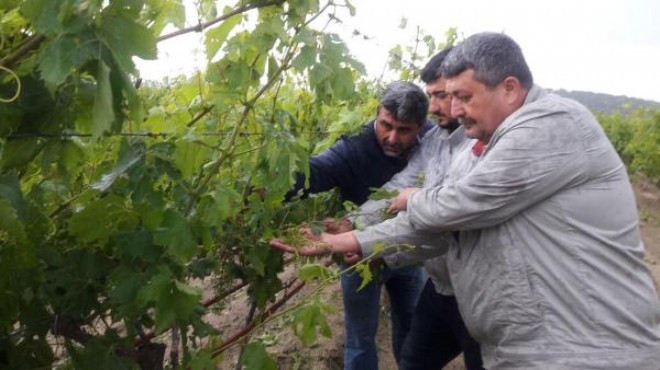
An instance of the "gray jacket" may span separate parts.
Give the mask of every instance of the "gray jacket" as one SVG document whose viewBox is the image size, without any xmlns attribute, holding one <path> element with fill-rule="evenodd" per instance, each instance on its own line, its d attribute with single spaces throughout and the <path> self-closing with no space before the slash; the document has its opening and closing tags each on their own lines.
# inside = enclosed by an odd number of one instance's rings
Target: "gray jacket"
<svg viewBox="0 0 660 370">
<path fill-rule="evenodd" d="M 529 93 L 524 105 L 498 127 L 481 159 L 468 174 L 454 182 L 446 182 L 444 187 L 419 190 L 409 200 L 408 211 L 387 222 L 390 233 L 385 240 L 414 240 L 415 245 L 435 245 L 436 250 L 448 250 L 448 266 L 461 313 L 470 332 L 481 345 L 485 368 L 493 369 L 642 369 L 657 370 L 660 366 L 660 303 L 649 272 L 643 261 L 644 247 L 640 237 L 636 205 L 625 167 L 592 114 L 577 102 L 546 93 L 535 86 Z M 355 233 L 365 254 L 372 252 L 371 246 L 380 241 L 378 235 L 368 231 Z M 460 230 L 459 245 L 446 245 L 440 237 L 449 230 Z"/>
<path fill-rule="evenodd" d="M 450 165 L 456 154 L 471 146 L 476 140 L 466 138 L 462 125 L 451 133 L 446 129 L 436 126 L 423 137 L 417 151 L 413 153 L 406 168 L 394 176 L 383 188 L 390 190 L 396 190 L 408 187 L 426 187 L 441 186 L 444 182 L 448 175 Z M 442 294 L 449 295 L 453 294 L 446 264 L 446 257 L 442 255 L 432 258 L 438 254 L 436 250 L 431 248 L 423 248 L 430 253 L 424 254 L 413 254 L 404 252 L 387 255 L 384 259 L 389 268 L 399 268 L 411 265 L 422 263 L 433 283 L 437 292 Z M 383 221 L 383 211 L 388 205 L 387 200 L 369 200 L 362 205 L 359 210 L 359 215 L 351 219 L 358 225 L 372 225 Z M 447 235 L 446 239 L 447 243 L 455 242 L 453 236 Z"/>
</svg>

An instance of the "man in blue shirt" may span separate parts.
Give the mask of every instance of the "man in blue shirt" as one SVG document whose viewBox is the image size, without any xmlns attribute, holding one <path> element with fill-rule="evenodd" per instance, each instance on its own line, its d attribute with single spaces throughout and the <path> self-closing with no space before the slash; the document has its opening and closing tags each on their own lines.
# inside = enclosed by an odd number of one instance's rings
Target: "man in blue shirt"
<svg viewBox="0 0 660 370">
<path fill-rule="evenodd" d="M 304 189 L 305 177 L 298 173 L 296 185 L 287 198 L 291 197 L 303 189 L 305 193 L 315 193 L 338 188 L 342 199 L 360 205 L 368 199 L 371 187 L 380 187 L 407 165 L 409 155 L 417 147 L 420 137 L 434 125 L 426 119 L 429 104 L 424 92 L 413 83 L 398 81 L 388 85 L 380 96 L 376 119 L 366 124 L 359 135 L 351 137 L 343 137 L 327 150 L 310 159 L 309 187 Z M 375 339 L 379 316 L 381 287 L 385 284 L 390 302 L 392 325 L 392 343 L 395 356 L 398 361 L 402 345 L 410 326 L 411 316 L 424 283 L 422 270 L 418 267 L 410 267 L 392 270 L 384 266 L 381 275 L 357 292 L 362 280 L 356 272 L 345 273 L 341 275 L 345 317 L 345 335 L 344 370 L 366 370 L 379 369 Z"/>
</svg>

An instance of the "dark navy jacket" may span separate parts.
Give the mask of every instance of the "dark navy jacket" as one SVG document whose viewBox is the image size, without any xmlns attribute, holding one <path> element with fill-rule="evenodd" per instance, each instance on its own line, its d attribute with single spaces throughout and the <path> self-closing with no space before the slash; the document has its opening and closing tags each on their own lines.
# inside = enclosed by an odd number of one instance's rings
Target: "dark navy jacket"
<svg viewBox="0 0 660 370">
<path fill-rule="evenodd" d="M 375 133 L 373 120 L 362 127 L 362 131 L 359 135 L 348 137 L 343 136 L 328 149 L 310 158 L 310 187 L 305 189 L 305 193 L 316 193 L 338 188 L 343 201 L 347 200 L 359 205 L 366 201 L 370 193 L 369 187 L 379 187 L 386 183 L 395 174 L 401 171 L 407 164 L 407 156 L 399 157 L 389 157 L 383 152 Z M 291 198 L 298 191 L 304 187 L 304 174 L 298 172 L 294 189 L 288 193 L 287 199 Z M 418 135 L 420 139 L 434 124 L 428 120 Z M 416 149 L 419 139 L 412 149 Z"/>
</svg>

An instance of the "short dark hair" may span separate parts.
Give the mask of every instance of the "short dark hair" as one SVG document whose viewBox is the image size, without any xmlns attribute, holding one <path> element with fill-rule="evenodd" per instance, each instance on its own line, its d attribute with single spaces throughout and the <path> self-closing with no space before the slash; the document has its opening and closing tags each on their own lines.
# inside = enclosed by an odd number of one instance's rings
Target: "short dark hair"
<svg viewBox="0 0 660 370">
<path fill-rule="evenodd" d="M 519 45 L 506 34 L 485 32 L 472 35 L 453 48 L 441 66 L 441 74 L 446 77 L 454 77 L 469 69 L 474 70 L 476 80 L 482 83 L 489 88 L 493 88 L 506 78 L 510 76 L 516 77 L 525 88 L 530 89 L 533 84 L 533 78 Z"/>
<path fill-rule="evenodd" d="M 435 54 L 427 63 L 423 68 L 420 73 L 420 77 L 423 82 L 427 84 L 431 83 L 442 76 L 441 70 L 440 68 L 445 58 L 454 47 L 450 46 Z"/>
<path fill-rule="evenodd" d="M 421 125 L 425 122 L 428 112 L 429 103 L 425 94 L 420 87 L 412 83 L 404 81 L 397 81 L 391 83 L 386 86 L 379 99 L 380 103 L 378 109 L 383 108 L 388 110 L 395 120 L 402 121 L 411 121 Z"/>
</svg>

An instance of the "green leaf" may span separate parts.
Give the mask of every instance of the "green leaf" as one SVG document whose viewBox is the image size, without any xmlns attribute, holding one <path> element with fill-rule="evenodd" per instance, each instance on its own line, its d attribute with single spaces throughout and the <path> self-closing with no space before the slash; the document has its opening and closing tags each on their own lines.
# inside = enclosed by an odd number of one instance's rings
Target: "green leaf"
<svg viewBox="0 0 660 370">
<path fill-rule="evenodd" d="M 122 254 L 122 258 L 137 259 L 153 262 L 158 260 L 162 254 L 162 249 L 158 246 L 154 245 L 152 235 L 147 231 L 142 230 L 142 231 L 119 233 L 116 238 L 118 247 Z"/>
<path fill-rule="evenodd" d="M 156 59 L 157 55 L 156 43 L 156 39 L 149 29 L 137 23 L 131 18 L 121 14 L 105 12 L 101 18 L 99 31 L 100 37 L 111 51 L 115 59 L 124 71 L 129 72 L 135 72 L 135 66 L 132 60 L 133 55 L 144 59 Z"/>
<path fill-rule="evenodd" d="M 146 0 L 113 0 L 109 5 L 119 11 L 124 10 L 122 11 L 128 10 L 132 14 L 138 15 L 143 6 L 145 1 Z"/>
<path fill-rule="evenodd" d="M 94 338 L 83 347 L 74 345 L 69 341 L 67 341 L 66 350 L 71 356 L 71 366 L 75 369 L 119 370 L 128 369 L 132 368 L 132 361 L 126 357 L 119 357 L 113 347 L 102 342 L 102 338 Z"/>
<path fill-rule="evenodd" d="M 355 264 L 355 269 L 359 274 L 362 280 L 360 285 L 357 290 L 358 291 L 362 290 L 363 288 L 373 280 L 373 274 L 368 263 L 360 263 L 356 265 Z"/>
<path fill-rule="evenodd" d="M 17 243 L 23 242 L 27 239 L 24 227 L 22 223 L 19 219 L 17 213 L 8 200 L 0 198 L 0 231 L 4 231 L 8 233 L 9 239 Z"/>
<path fill-rule="evenodd" d="M 229 218 L 234 216 L 240 209 L 241 195 L 236 190 L 223 186 L 218 186 L 218 187 L 213 194 L 213 196 L 208 198 L 210 203 L 204 216 L 204 221 L 211 225 L 215 225 L 219 226 Z"/>
<path fill-rule="evenodd" d="M 250 248 L 247 255 L 250 266 L 255 272 L 256 270 L 257 275 L 262 277 L 265 276 L 266 264 L 265 265 L 266 260 L 269 250 L 258 247 Z"/>
<path fill-rule="evenodd" d="M 109 281 L 108 295 L 113 305 L 118 308 L 117 313 L 127 315 L 140 315 L 148 306 L 148 301 L 138 300 L 138 294 L 147 284 L 148 280 L 146 274 L 141 271 L 137 271 L 123 263 L 113 271 L 108 279 Z"/>
<path fill-rule="evenodd" d="M 113 98 L 110 80 L 110 68 L 102 61 L 98 61 L 98 66 L 96 79 L 97 83 L 93 111 L 93 128 L 92 133 L 96 138 L 102 135 L 106 132 L 110 132 L 115 116 L 113 108 Z"/>
<path fill-rule="evenodd" d="M 41 54 L 41 58 L 39 66 L 41 72 L 41 76 L 44 80 L 49 89 L 53 90 L 65 80 L 67 76 L 71 73 L 76 65 L 76 55 L 78 51 L 76 43 L 71 37 L 60 37 L 48 43 Z"/>
<path fill-rule="evenodd" d="M 310 283 L 315 279 L 319 279 L 323 280 L 330 276 L 330 273 L 328 268 L 320 264 L 306 264 L 298 268 L 298 278 L 306 283 Z"/>
<path fill-rule="evenodd" d="M 150 230 L 155 230 L 160 226 L 163 221 L 164 217 L 164 213 L 161 207 L 156 207 L 150 204 L 146 203 L 140 203 L 136 208 L 136 210 L 139 214 L 141 218 L 143 225 Z"/>
<path fill-rule="evenodd" d="M 371 192 L 368 199 L 373 200 L 387 200 L 395 198 L 398 194 L 398 190 L 390 190 L 383 188 L 376 188 L 372 187 L 369 189 Z"/>
<path fill-rule="evenodd" d="M 40 33 L 49 33 L 49 32 L 61 30 L 61 25 L 58 20 L 58 15 L 65 0 L 25 0 L 21 5 L 21 11 L 33 24 L 36 30 Z"/>
<path fill-rule="evenodd" d="M 309 74 L 309 82 L 312 87 L 313 88 L 319 85 L 332 76 L 333 72 L 331 68 L 324 64 L 316 63 L 313 68 L 310 69 Z"/>
<path fill-rule="evenodd" d="M 34 245 L 42 245 L 46 239 L 50 236 L 52 225 L 47 215 L 48 210 L 44 208 L 42 204 L 38 204 L 34 199 L 30 199 L 28 194 L 29 202 L 27 206 L 27 213 L 24 219 L 26 232 L 28 236 Z"/>
<path fill-rule="evenodd" d="M 200 306 L 201 294 L 202 293 L 200 288 L 193 287 L 175 280 L 174 298 L 176 301 L 174 307 L 177 317 L 184 318 L 190 317 L 196 310 Z"/>
<path fill-rule="evenodd" d="M 176 141 L 175 159 L 175 163 L 177 167 L 181 172 L 184 177 L 190 177 L 201 169 L 201 168 L 207 161 L 209 153 L 209 149 L 202 145 L 186 138 Z"/>
<path fill-rule="evenodd" d="M 77 237 L 84 242 L 93 242 L 95 241 L 106 242 L 111 235 L 122 225 L 131 225 L 136 223 L 136 217 L 125 205 L 124 199 L 114 194 L 109 195 L 96 200 L 92 202 L 80 211 L 72 215 L 68 221 L 68 232 Z"/>
<path fill-rule="evenodd" d="M 317 51 L 316 47 L 308 45 L 304 45 L 299 54 L 296 56 L 292 62 L 292 66 L 299 71 L 303 71 L 304 69 L 315 65 L 317 56 Z"/>
<path fill-rule="evenodd" d="M 277 370 L 277 363 L 270 357 L 262 343 L 259 341 L 250 343 L 246 346 L 245 351 L 242 357 L 242 362 L 245 370 Z"/>
<path fill-rule="evenodd" d="M 3 346 L 3 354 L 7 357 L 4 357 L 3 365 L 8 365 L 7 369 L 25 369 L 52 368 L 50 366 L 55 359 L 52 348 L 45 337 L 31 336 L 26 338 L 18 343 L 13 343 L 10 345 Z"/>
<path fill-rule="evenodd" d="M 342 100 L 349 100 L 354 93 L 354 88 L 353 75 L 351 70 L 347 68 L 342 68 L 334 71 L 333 79 L 331 79 L 332 83 L 332 90 L 335 97 Z"/>
<path fill-rule="evenodd" d="M 150 0 L 147 3 L 148 10 L 147 11 L 157 15 L 152 21 L 150 28 L 154 35 L 158 35 L 162 34 L 164 29 L 168 24 L 172 24 L 175 28 L 180 29 L 185 27 L 185 8 L 180 0 L 172 1 Z"/>
<path fill-rule="evenodd" d="M 152 302 L 155 304 L 155 330 L 159 333 L 173 325 L 177 320 L 182 321 L 189 320 L 198 307 L 200 307 L 199 302 L 201 298 L 201 291 L 181 283 L 175 280 L 170 270 L 164 267 L 159 272 L 149 283 L 142 288 L 138 294 L 138 300 L 143 303 Z"/>
<path fill-rule="evenodd" d="M 331 311 L 330 306 L 324 304 L 317 299 L 315 302 L 301 307 L 293 313 L 294 320 L 292 324 L 294 331 L 299 338 L 305 345 L 309 345 L 315 342 L 317 338 L 317 331 L 328 338 L 331 334 L 331 331 L 325 317 L 324 312 L 328 312 Z"/>
<path fill-rule="evenodd" d="M 222 356 L 218 356 L 214 358 L 212 354 L 210 349 L 202 349 L 196 353 L 192 354 L 192 358 L 187 366 L 184 365 L 183 368 L 194 370 L 213 370 L 217 369 L 222 360 Z M 220 343 L 216 343 L 210 348 L 215 348 L 219 347 Z"/>
<path fill-rule="evenodd" d="M 0 172 L 5 172 L 9 170 L 23 167 L 35 157 L 41 150 L 43 146 L 42 142 L 35 138 L 22 138 L 20 139 L 13 139 L 5 142 L 2 150 L 2 154 L 0 157 Z"/>
<path fill-rule="evenodd" d="M 199 0 L 199 11 L 204 20 L 209 21 L 217 18 L 218 14 L 216 6 L 216 2 L 213 0 Z"/>
<path fill-rule="evenodd" d="M 300 16 L 304 18 L 304 15 L 311 13 L 315 13 L 319 11 L 319 0 L 290 0 L 289 3 L 290 3 L 291 11 Z"/>
<path fill-rule="evenodd" d="M 242 19 L 242 15 L 238 14 L 226 19 L 218 26 L 205 32 L 205 39 L 206 53 L 209 60 L 213 59 L 225 41 L 231 30 L 241 23 Z M 232 9 L 226 6 L 225 13 Z"/>
<path fill-rule="evenodd" d="M 189 225 L 185 217 L 175 210 L 169 208 L 165 213 L 163 225 L 154 232 L 154 243 L 167 248 L 169 254 L 175 258 L 178 262 L 183 262 L 194 256 L 197 250 L 197 244 L 193 238 Z"/>
<path fill-rule="evenodd" d="M 73 141 L 68 140 L 61 143 L 61 148 L 59 156 L 59 165 L 64 168 L 66 172 L 70 174 L 75 173 L 79 170 L 81 165 L 85 159 L 85 153 L 83 149 L 80 145 Z"/>
<path fill-rule="evenodd" d="M 26 206 L 21 189 L 18 177 L 14 175 L 0 175 L 0 198 L 5 198 L 16 211 L 19 219 L 24 220 L 26 219 Z"/>
</svg>

